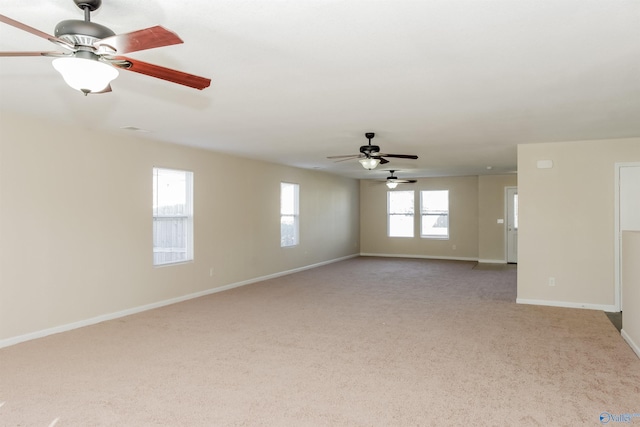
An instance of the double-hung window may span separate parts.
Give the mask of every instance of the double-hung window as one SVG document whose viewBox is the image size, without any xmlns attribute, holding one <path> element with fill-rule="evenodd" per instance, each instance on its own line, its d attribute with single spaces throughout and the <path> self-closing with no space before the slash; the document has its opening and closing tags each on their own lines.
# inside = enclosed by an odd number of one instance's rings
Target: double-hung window
<svg viewBox="0 0 640 427">
<path fill-rule="evenodd" d="M 287 183 L 281 182 L 280 214 L 281 236 L 281 247 L 285 247 L 294 246 L 299 244 L 299 184 Z"/>
<path fill-rule="evenodd" d="M 414 191 L 388 191 L 388 237 L 414 237 Z"/>
<path fill-rule="evenodd" d="M 449 194 L 448 190 L 439 190 L 435 191 L 421 191 L 421 237 L 427 238 L 444 239 L 449 239 Z"/>
<path fill-rule="evenodd" d="M 153 168 L 153 265 L 162 265 L 193 260 L 193 173 L 188 171 L 157 168 Z"/>
</svg>

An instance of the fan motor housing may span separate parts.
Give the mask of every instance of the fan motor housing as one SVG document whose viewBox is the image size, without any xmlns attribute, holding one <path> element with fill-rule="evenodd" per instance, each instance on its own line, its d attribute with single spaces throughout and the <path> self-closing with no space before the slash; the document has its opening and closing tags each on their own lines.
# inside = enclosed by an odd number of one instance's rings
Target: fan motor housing
<svg viewBox="0 0 640 427">
<path fill-rule="evenodd" d="M 366 154 L 376 153 L 380 152 L 380 147 L 376 145 L 365 145 L 360 147 L 360 152 Z"/>
<path fill-rule="evenodd" d="M 74 44 L 84 44 L 81 40 L 85 37 L 93 38 L 99 40 L 116 35 L 113 31 L 107 27 L 90 21 L 74 20 L 64 20 L 57 24 L 54 31 L 55 37 L 68 40 L 73 39 Z"/>
</svg>

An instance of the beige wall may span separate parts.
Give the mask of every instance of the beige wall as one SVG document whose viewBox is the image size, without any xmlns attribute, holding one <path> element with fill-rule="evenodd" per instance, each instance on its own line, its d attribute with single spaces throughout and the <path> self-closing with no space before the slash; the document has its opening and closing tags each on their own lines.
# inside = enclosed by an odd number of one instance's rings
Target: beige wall
<svg viewBox="0 0 640 427">
<path fill-rule="evenodd" d="M 489 175 L 479 176 L 478 188 L 479 196 L 479 241 L 478 256 L 481 261 L 488 262 L 506 262 L 505 244 L 506 240 L 506 225 L 507 221 L 505 208 L 506 202 L 505 187 L 517 187 L 517 176 L 513 174 L 511 175 Z M 504 220 L 504 223 L 498 223 L 498 219 Z"/>
<path fill-rule="evenodd" d="M 415 210 L 419 213 L 419 192 L 423 190 L 450 190 L 450 240 L 426 239 L 419 237 L 419 220 L 416 220 L 415 238 L 387 237 L 387 187 L 378 180 L 362 180 L 360 185 L 361 197 L 361 213 L 360 217 L 361 235 L 361 250 L 363 254 L 444 258 L 481 260 L 487 262 L 506 262 L 505 247 L 505 224 L 498 224 L 497 219 L 505 219 L 505 186 L 517 186 L 517 175 L 501 175 L 427 178 L 418 179 L 416 183 L 398 187 L 397 190 L 415 190 Z"/>
<path fill-rule="evenodd" d="M 420 238 L 419 221 L 415 220 L 415 238 L 387 237 L 387 188 L 383 183 L 373 180 L 362 180 L 360 186 L 360 212 L 361 250 L 362 254 L 387 255 L 403 255 L 421 257 L 437 257 L 467 259 L 478 259 L 478 176 L 473 176 L 460 177 L 426 178 L 418 179 L 417 183 L 398 186 L 397 190 L 415 190 L 415 212 L 419 213 L 419 190 L 449 190 L 450 214 L 449 222 L 450 228 L 450 236 L 448 240 Z"/>
<path fill-rule="evenodd" d="M 324 262 L 359 253 L 359 181 L 327 174 L 245 159 L 203 150 L 168 144 L 156 143 L 123 133 L 112 136 L 2 113 L 0 124 L 0 341 L 108 314 Z M 154 166 L 191 170 L 194 174 L 195 261 L 183 264 L 156 268 L 152 267 L 151 174 Z M 279 194 L 281 181 L 300 183 L 301 244 L 294 248 L 279 248 Z"/>
<path fill-rule="evenodd" d="M 640 358 L 640 253 L 640 231 L 623 231 L 622 236 L 622 276 L 623 306 L 623 325 L 622 334 Z"/>
<path fill-rule="evenodd" d="M 614 229 L 615 193 L 614 189 L 615 163 L 640 161 L 640 138 L 575 142 L 528 144 L 518 146 L 519 229 L 518 302 L 607 309 L 613 309 L 615 305 L 614 252 Z M 553 167 L 548 169 L 537 169 L 537 160 L 553 160 Z M 550 276 L 555 278 L 556 286 L 548 286 Z"/>
</svg>

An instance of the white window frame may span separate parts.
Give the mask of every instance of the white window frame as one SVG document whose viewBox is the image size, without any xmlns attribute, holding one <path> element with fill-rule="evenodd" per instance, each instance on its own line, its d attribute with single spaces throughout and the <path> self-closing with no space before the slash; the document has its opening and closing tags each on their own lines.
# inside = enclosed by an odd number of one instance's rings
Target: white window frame
<svg viewBox="0 0 640 427">
<path fill-rule="evenodd" d="M 281 182 L 280 189 L 280 222 L 281 238 L 280 243 L 281 247 L 293 247 L 299 245 L 300 241 L 299 224 L 299 184 L 285 182 Z M 287 241 L 288 235 L 285 231 L 284 225 L 286 220 L 293 220 L 293 240 Z M 285 200 L 285 195 L 288 191 L 287 188 L 291 188 L 293 191 L 290 200 Z"/>
<path fill-rule="evenodd" d="M 450 215 L 449 190 L 422 190 L 420 193 L 420 234 L 421 238 L 447 240 L 450 238 Z M 439 217 L 446 216 L 446 234 L 433 234 L 425 233 L 425 222 L 426 218 L 435 217 Z M 446 210 L 442 209 L 432 209 L 426 206 L 425 199 L 427 193 L 446 193 L 447 205 Z"/>
<path fill-rule="evenodd" d="M 415 191 L 387 191 L 387 237 L 398 237 L 413 238 L 415 235 Z M 412 202 L 410 211 L 404 212 L 392 206 L 392 200 L 394 196 L 402 193 L 412 193 Z M 411 222 L 411 228 L 410 226 L 411 234 L 391 234 L 396 232 L 393 229 L 392 224 L 395 223 L 394 219 L 400 219 L 400 217 L 409 217 L 406 222 Z"/>
<path fill-rule="evenodd" d="M 157 167 L 153 167 L 153 266 L 162 266 L 193 261 L 194 257 L 193 244 L 194 240 L 193 201 L 193 172 L 189 171 Z M 173 221 L 175 227 L 183 229 L 179 232 L 181 236 L 181 245 L 176 247 L 166 247 L 156 244 L 162 231 L 158 228 L 161 223 L 165 223 Z M 184 187 L 177 192 L 174 191 L 180 187 L 174 182 L 167 182 L 167 186 L 173 186 L 174 194 L 162 193 L 171 189 L 165 189 L 158 185 L 158 181 L 163 179 L 162 174 L 166 176 L 180 173 L 184 174 Z M 158 209 L 159 199 L 176 197 L 175 206 L 184 205 L 183 211 L 179 213 L 173 212 L 162 212 Z M 164 258 L 159 254 L 165 254 Z"/>
</svg>

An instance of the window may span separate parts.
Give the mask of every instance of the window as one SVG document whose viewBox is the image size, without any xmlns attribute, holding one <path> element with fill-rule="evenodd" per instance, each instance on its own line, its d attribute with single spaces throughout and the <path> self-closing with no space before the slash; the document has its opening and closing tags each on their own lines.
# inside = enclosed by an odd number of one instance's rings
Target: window
<svg viewBox="0 0 640 427">
<path fill-rule="evenodd" d="M 193 173 L 187 171 L 153 168 L 153 265 L 161 265 L 188 261 L 193 260 Z"/>
<path fill-rule="evenodd" d="M 388 191 L 388 233 L 389 237 L 414 237 L 414 191 Z"/>
<path fill-rule="evenodd" d="M 438 191 L 421 191 L 421 237 L 430 238 L 449 239 L 449 213 L 448 190 L 440 190 Z"/>
<path fill-rule="evenodd" d="M 281 247 L 296 246 L 299 242 L 299 184 L 281 183 L 281 206 L 280 210 L 281 218 Z"/>
<path fill-rule="evenodd" d="M 518 194 L 516 193 L 513 197 L 513 225 L 516 230 L 518 229 Z"/>
</svg>

